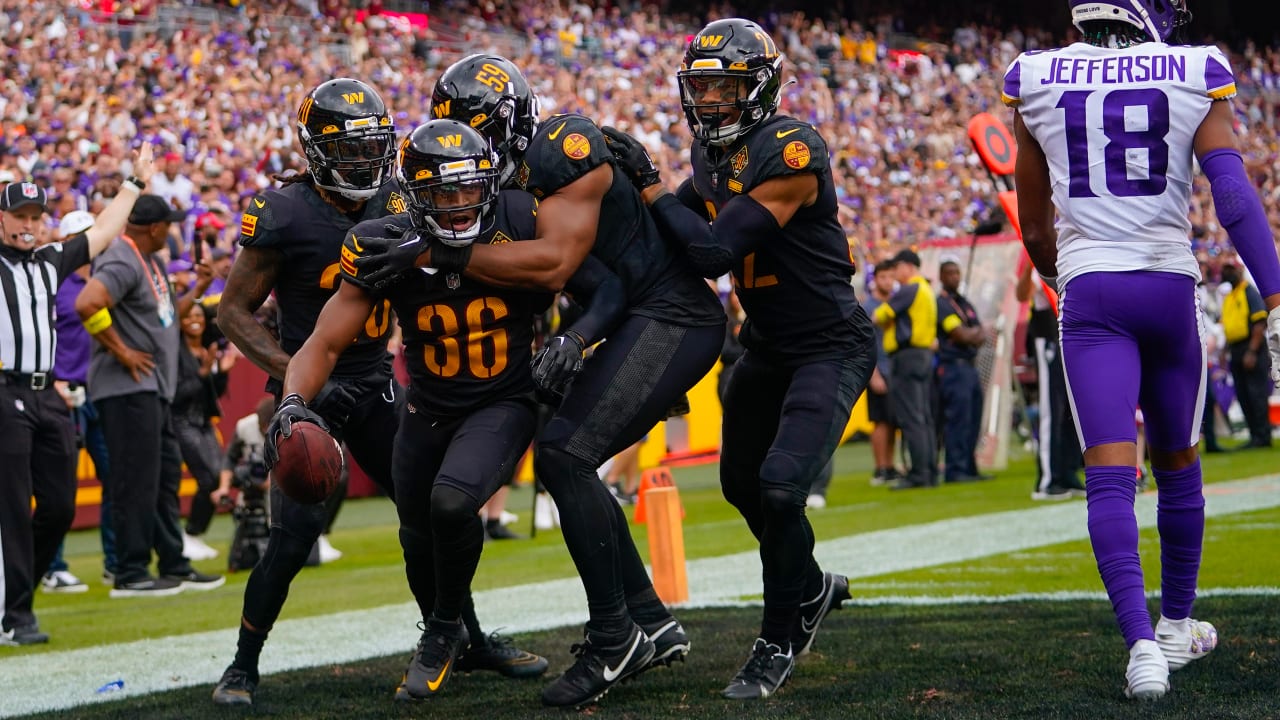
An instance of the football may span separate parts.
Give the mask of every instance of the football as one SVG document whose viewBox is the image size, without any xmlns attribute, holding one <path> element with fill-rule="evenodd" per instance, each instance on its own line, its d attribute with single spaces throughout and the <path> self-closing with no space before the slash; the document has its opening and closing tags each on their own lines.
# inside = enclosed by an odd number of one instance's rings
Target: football
<svg viewBox="0 0 1280 720">
<path fill-rule="evenodd" d="M 271 473 L 271 481 L 278 484 L 285 495 L 302 504 L 317 504 L 326 499 L 338 485 L 342 468 L 343 456 L 340 445 L 330 434 L 316 424 L 309 422 L 298 422 L 293 425 L 292 432 L 289 437 L 280 437 L 277 444 L 279 459 Z"/>
</svg>

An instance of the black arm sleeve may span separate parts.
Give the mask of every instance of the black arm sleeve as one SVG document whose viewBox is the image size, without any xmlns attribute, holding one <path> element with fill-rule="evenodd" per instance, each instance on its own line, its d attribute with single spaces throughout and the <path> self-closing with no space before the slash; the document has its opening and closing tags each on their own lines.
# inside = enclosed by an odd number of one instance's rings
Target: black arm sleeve
<svg viewBox="0 0 1280 720">
<path fill-rule="evenodd" d="M 713 224 L 709 225 L 673 195 L 663 195 L 650 206 L 651 213 L 660 230 L 679 244 L 696 270 L 708 278 L 717 278 L 730 271 L 734 262 L 751 252 L 767 239 L 778 235 L 781 231 L 774 216 L 758 202 L 748 195 L 737 196 L 724 205 Z"/>
<path fill-rule="evenodd" d="M 585 311 L 568 329 L 578 334 L 588 346 L 600 340 L 617 325 L 627 310 L 626 294 L 620 278 L 595 256 L 589 254 L 582 264 L 566 284 L 566 290 Z"/>
<path fill-rule="evenodd" d="M 706 204 L 698 193 L 694 185 L 692 178 L 686 178 L 674 193 L 675 197 L 684 205 L 698 214 L 710 223 L 711 219 L 708 214 Z"/>
</svg>

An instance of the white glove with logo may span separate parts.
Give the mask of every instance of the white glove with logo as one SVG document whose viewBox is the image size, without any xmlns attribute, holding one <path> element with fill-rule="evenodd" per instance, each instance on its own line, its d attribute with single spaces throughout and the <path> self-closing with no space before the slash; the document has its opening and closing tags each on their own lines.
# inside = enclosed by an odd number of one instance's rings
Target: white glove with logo
<svg viewBox="0 0 1280 720">
<path fill-rule="evenodd" d="M 1280 386 L 1280 307 L 1272 309 L 1268 314 L 1267 327 L 1267 343 L 1271 361 L 1271 375 L 1274 383 Z"/>
</svg>

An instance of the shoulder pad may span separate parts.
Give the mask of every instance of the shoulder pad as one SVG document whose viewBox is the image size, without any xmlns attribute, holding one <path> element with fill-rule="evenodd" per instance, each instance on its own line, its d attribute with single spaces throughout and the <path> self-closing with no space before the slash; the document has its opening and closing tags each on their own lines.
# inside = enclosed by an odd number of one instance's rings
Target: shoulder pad
<svg viewBox="0 0 1280 720">
<path fill-rule="evenodd" d="M 375 290 L 359 277 L 360 273 L 355 261 L 367 252 L 361 239 L 372 238 L 398 237 L 411 227 L 411 221 L 407 213 L 403 213 L 364 220 L 352 227 L 345 235 L 339 259 L 339 267 L 343 281 L 348 282 L 371 292 Z"/>
<path fill-rule="evenodd" d="M 509 189 L 502 190 L 499 196 L 495 223 L 487 243 L 492 244 L 534 239 L 536 232 L 536 219 L 538 202 L 531 194 L 521 190 Z"/>
<path fill-rule="evenodd" d="M 395 179 L 391 179 L 379 189 L 378 193 L 372 199 L 365 213 L 365 217 L 372 218 L 399 214 L 407 212 L 407 201 L 399 184 Z"/>
<path fill-rule="evenodd" d="M 1019 55 L 1008 67 L 1004 75 L 1002 87 L 1002 101 L 1006 106 L 1016 108 L 1022 104 L 1022 62 L 1023 56 Z"/>
<path fill-rule="evenodd" d="M 1230 63 L 1217 46 L 1208 46 L 1206 55 L 1204 79 L 1206 96 L 1214 100 L 1223 100 L 1235 97 L 1237 90 Z"/>
<path fill-rule="evenodd" d="M 747 143 L 730 155 L 730 167 L 748 189 L 771 177 L 804 173 L 822 173 L 830 167 L 826 143 L 813 127 L 795 119 L 783 117 L 761 128 L 749 138 Z"/>
<path fill-rule="evenodd" d="M 241 219 L 241 230 L 240 245 L 248 247 L 271 247 L 281 243 L 280 231 L 288 226 L 297 200 L 275 189 L 268 189 L 254 196 L 250 201 Z"/>
<path fill-rule="evenodd" d="M 594 122 L 582 115 L 558 115 L 541 124 L 523 160 L 516 170 L 516 183 L 537 198 L 545 198 L 600 165 L 611 161 L 612 156 L 605 144 L 604 136 Z"/>
</svg>

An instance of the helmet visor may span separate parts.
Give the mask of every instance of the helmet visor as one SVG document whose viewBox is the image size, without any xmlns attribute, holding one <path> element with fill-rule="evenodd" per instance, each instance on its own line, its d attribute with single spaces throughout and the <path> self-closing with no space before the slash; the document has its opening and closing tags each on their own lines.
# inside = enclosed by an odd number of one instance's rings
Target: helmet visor
<svg viewBox="0 0 1280 720">
<path fill-rule="evenodd" d="M 746 77 L 740 73 L 697 71 L 681 72 L 679 79 L 684 106 L 691 120 L 704 137 L 713 136 L 717 130 L 736 127 L 749 100 Z"/>
<path fill-rule="evenodd" d="M 380 187 L 389 177 L 395 154 L 395 136 L 393 130 L 381 129 L 356 134 L 347 132 L 329 139 L 322 135 L 311 139 L 317 153 L 324 158 L 323 166 L 329 170 L 335 183 L 340 187 L 354 189 L 370 189 Z"/>
<path fill-rule="evenodd" d="M 427 229 L 430 233 L 450 244 L 473 241 L 490 222 L 499 190 L 497 170 L 490 169 L 469 173 L 463 176 L 445 176 L 423 181 L 404 184 L 412 220 L 416 227 Z"/>
</svg>

